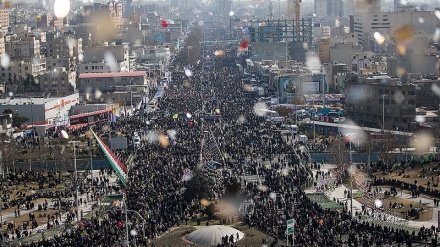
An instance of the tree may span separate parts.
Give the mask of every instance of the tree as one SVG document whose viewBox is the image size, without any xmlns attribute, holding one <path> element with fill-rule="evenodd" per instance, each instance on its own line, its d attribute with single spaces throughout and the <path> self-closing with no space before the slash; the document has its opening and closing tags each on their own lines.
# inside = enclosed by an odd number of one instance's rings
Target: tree
<svg viewBox="0 0 440 247">
<path fill-rule="evenodd" d="M 204 198 L 208 199 L 212 197 L 213 195 L 212 188 L 214 184 L 214 183 L 213 179 L 206 175 L 202 171 L 196 170 L 193 175 L 192 179 L 186 182 L 185 186 L 186 190 L 183 194 L 183 198 L 185 202 L 190 202 L 195 199 L 200 200 Z"/>
<path fill-rule="evenodd" d="M 29 120 L 29 118 L 22 116 L 21 117 L 18 113 L 14 113 L 11 109 L 8 108 L 3 111 L 3 114 L 12 114 L 12 123 L 13 127 L 18 128 L 20 128 L 23 124 Z"/>
<path fill-rule="evenodd" d="M 195 27 L 189 35 L 186 41 L 186 46 L 185 48 L 186 52 L 184 53 L 187 64 L 196 64 L 200 56 L 201 50 L 201 45 L 202 31 L 200 27 Z"/>
<path fill-rule="evenodd" d="M 210 204 L 205 208 L 204 213 L 205 214 L 208 216 L 208 220 L 211 220 L 215 213 L 215 205 L 212 203 Z"/>
<path fill-rule="evenodd" d="M 279 115 L 280 116 L 288 116 L 290 112 L 291 114 L 292 110 L 292 109 L 288 107 L 282 106 L 277 108 L 276 107 L 276 111 Z"/>
<path fill-rule="evenodd" d="M 331 162 L 337 165 L 341 165 L 347 163 L 348 163 L 349 159 L 348 160 L 349 153 L 345 152 L 347 151 L 343 140 L 341 136 L 336 136 L 335 138 L 330 144 L 328 148 L 329 152 L 333 154 L 332 159 L 331 157 Z"/>
</svg>

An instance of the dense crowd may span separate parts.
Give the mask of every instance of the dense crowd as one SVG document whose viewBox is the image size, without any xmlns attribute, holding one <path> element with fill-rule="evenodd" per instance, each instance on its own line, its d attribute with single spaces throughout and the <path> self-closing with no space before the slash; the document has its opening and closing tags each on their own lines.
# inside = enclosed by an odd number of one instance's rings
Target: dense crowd
<svg viewBox="0 0 440 247">
<path fill-rule="evenodd" d="M 130 169 L 124 194 L 127 204 L 103 214 L 95 212 L 89 221 L 81 222 L 80 226 L 66 231 L 52 239 L 43 240 L 25 246 L 120 246 L 125 240 L 125 216 L 120 209 L 124 207 L 137 212 L 128 214 L 129 228 L 138 231 L 137 236 L 130 236 L 130 241 L 136 240 L 139 245 L 146 246 L 149 240 L 156 238 L 174 226 L 183 224 L 190 219 L 199 219 L 203 212 L 199 206 L 201 195 L 185 198 L 185 190 L 191 178 L 187 179 L 188 171 L 194 173 L 204 169 L 209 158 L 223 164 L 222 169 L 213 172 L 214 182 L 209 184 L 211 193 L 207 199 L 218 200 L 224 196 L 227 190 L 225 181 L 237 181 L 242 187 L 240 194 L 243 200 L 239 205 L 241 219 L 251 227 L 255 227 L 279 239 L 286 239 L 286 219 L 295 219 L 295 238 L 289 234 L 289 241 L 301 246 L 380 246 L 391 243 L 411 245 L 412 241 L 431 239 L 432 229 L 422 229 L 419 234 L 362 222 L 351 218 L 347 204 L 339 211 L 324 209 L 305 195 L 303 187 L 313 179 L 309 169 L 300 161 L 307 161 L 307 154 L 301 151 L 297 142 L 275 130 L 265 118 L 254 113 L 256 95 L 246 90 L 242 83 L 234 52 L 216 59 L 216 81 L 212 70 L 203 67 L 204 61 L 191 67 L 192 77 L 184 74 L 184 61 L 181 53 L 174 58 L 173 82 L 158 103 L 160 111 L 150 113 L 145 117 L 156 120 L 149 124 L 141 117 L 134 115 L 121 118 L 110 127 L 130 137 L 136 132 L 146 132 L 142 144 L 134 149 L 135 159 Z M 116 154 L 124 162 L 132 152 L 120 151 Z M 200 116 L 208 116 L 221 115 L 221 119 L 207 118 L 201 120 Z M 247 176 L 259 176 L 259 181 L 248 181 Z M 224 246 L 234 246 L 233 241 L 224 241 Z M 219 145 L 215 149 L 210 149 L 213 142 Z M 96 131 L 102 131 L 102 126 L 97 126 Z M 79 129 L 77 134 L 87 131 Z"/>
</svg>

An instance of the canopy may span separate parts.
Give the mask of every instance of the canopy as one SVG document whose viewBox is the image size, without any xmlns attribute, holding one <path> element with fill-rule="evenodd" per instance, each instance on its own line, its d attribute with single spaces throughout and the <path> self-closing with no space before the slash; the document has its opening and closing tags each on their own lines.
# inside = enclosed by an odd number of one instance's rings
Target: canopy
<svg viewBox="0 0 440 247">
<path fill-rule="evenodd" d="M 206 226 L 194 231 L 187 235 L 187 239 L 192 242 L 198 244 L 209 246 L 216 246 L 222 243 L 222 237 L 226 236 L 230 237 L 232 235 L 235 243 L 240 240 L 244 237 L 244 233 L 234 228 L 228 226 L 220 225 L 212 225 L 210 226 Z M 237 239 L 237 232 L 238 234 L 238 240 Z"/>
</svg>

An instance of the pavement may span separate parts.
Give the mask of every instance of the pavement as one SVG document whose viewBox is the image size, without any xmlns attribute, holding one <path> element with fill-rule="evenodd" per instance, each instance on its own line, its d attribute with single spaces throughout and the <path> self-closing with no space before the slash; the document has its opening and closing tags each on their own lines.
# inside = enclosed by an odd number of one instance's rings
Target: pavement
<svg viewBox="0 0 440 247">
<path fill-rule="evenodd" d="M 432 219 L 425 221 L 419 221 L 407 220 L 400 218 L 400 222 L 404 222 L 403 224 L 411 227 L 420 228 L 423 226 L 426 228 L 433 226 L 438 227 L 438 216 L 440 208 L 434 206 L 433 199 L 424 198 L 420 197 L 416 198 L 412 198 L 410 194 L 403 192 L 398 191 L 398 196 L 395 198 L 401 198 L 412 201 L 414 202 L 414 206 L 419 206 L 420 201 L 425 208 L 427 206 L 433 208 Z M 343 191 L 347 191 L 351 190 L 344 185 L 340 185 L 333 190 L 330 190 L 325 193 L 331 200 L 335 199 L 339 199 L 339 201 L 347 201 L 347 205 L 350 209 L 350 202 L 345 195 Z M 354 198 L 353 200 L 353 212 L 362 212 L 362 204 Z M 321 171 L 327 172 L 328 170 L 336 167 L 335 165 L 325 164 L 321 166 Z M 328 180 L 323 181 L 322 177 L 317 180 L 318 184 L 328 183 L 330 181 Z M 317 192 L 314 188 L 304 191 L 307 193 L 315 193 Z M 380 186 L 383 191 L 390 188 L 389 186 Z M 395 221 L 399 221 L 396 216 L 387 215 L 395 220 Z M 353 188 L 353 193 L 354 195 L 359 191 Z M 312 170 L 314 176 L 316 175 L 317 169 Z M 386 201 L 392 201 L 392 197 Z"/>
<path fill-rule="evenodd" d="M 80 204 L 79 207 L 78 212 L 83 212 L 83 217 L 92 211 L 92 206 L 98 202 L 96 201 L 87 201 L 87 203 L 84 203 Z M 42 224 L 32 230 L 32 235 L 34 235 L 43 231 L 47 230 L 47 224 Z M 5 222 L 9 221 L 14 220 L 15 216 L 16 215 L 12 212 L 13 213 L 4 214 L 2 217 L 2 223 Z M 67 220 L 68 212 L 66 212 L 62 214 L 61 219 L 59 222 L 60 226 L 65 224 Z M 106 176 L 109 180 L 109 185 L 113 184 L 117 181 L 117 177 L 114 173 L 111 177 Z M 27 210 L 20 210 L 20 214 L 23 215 L 33 212 L 38 211 L 35 206 L 35 209 Z M 95 178 L 99 177 L 99 170 L 94 170 L 93 173 L 93 177 Z M 85 195 L 80 195 L 79 198 L 83 198 L 83 202 L 87 199 L 87 194 L 83 194 Z M 77 222 L 76 217 L 75 218 L 71 223 L 71 224 L 75 224 Z M 50 201 L 49 204 L 49 208 L 54 208 L 52 203 Z M 63 199 L 72 200 L 73 202 L 74 198 L 72 197 L 68 198 Z M 90 175 L 87 176 L 90 177 Z"/>
</svg>

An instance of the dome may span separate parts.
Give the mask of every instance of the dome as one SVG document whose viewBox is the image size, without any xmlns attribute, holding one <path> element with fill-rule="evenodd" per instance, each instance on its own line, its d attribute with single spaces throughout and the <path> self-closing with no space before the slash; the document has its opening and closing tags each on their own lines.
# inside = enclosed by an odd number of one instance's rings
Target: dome
<svg viewBox="0 0 440 247">
<path fill-rule="evenodd" d="M 244 233 L 234 228 L 228 226 L 220 225 L 213 225 L 209 226 L 206 226 L 192 232 L 185 237 L 190 241 L 194 243 L 203 245 L 208 246 L 217 246 L 218 244 L 222 244 L 222 237 L 226 236 L 230 237 L 232 234 L 234 238 L 234 242 L 237 242 L 237 232 L 238 234 L 238 240 L 240 240 L 244 237 Z"/>
</svg>

